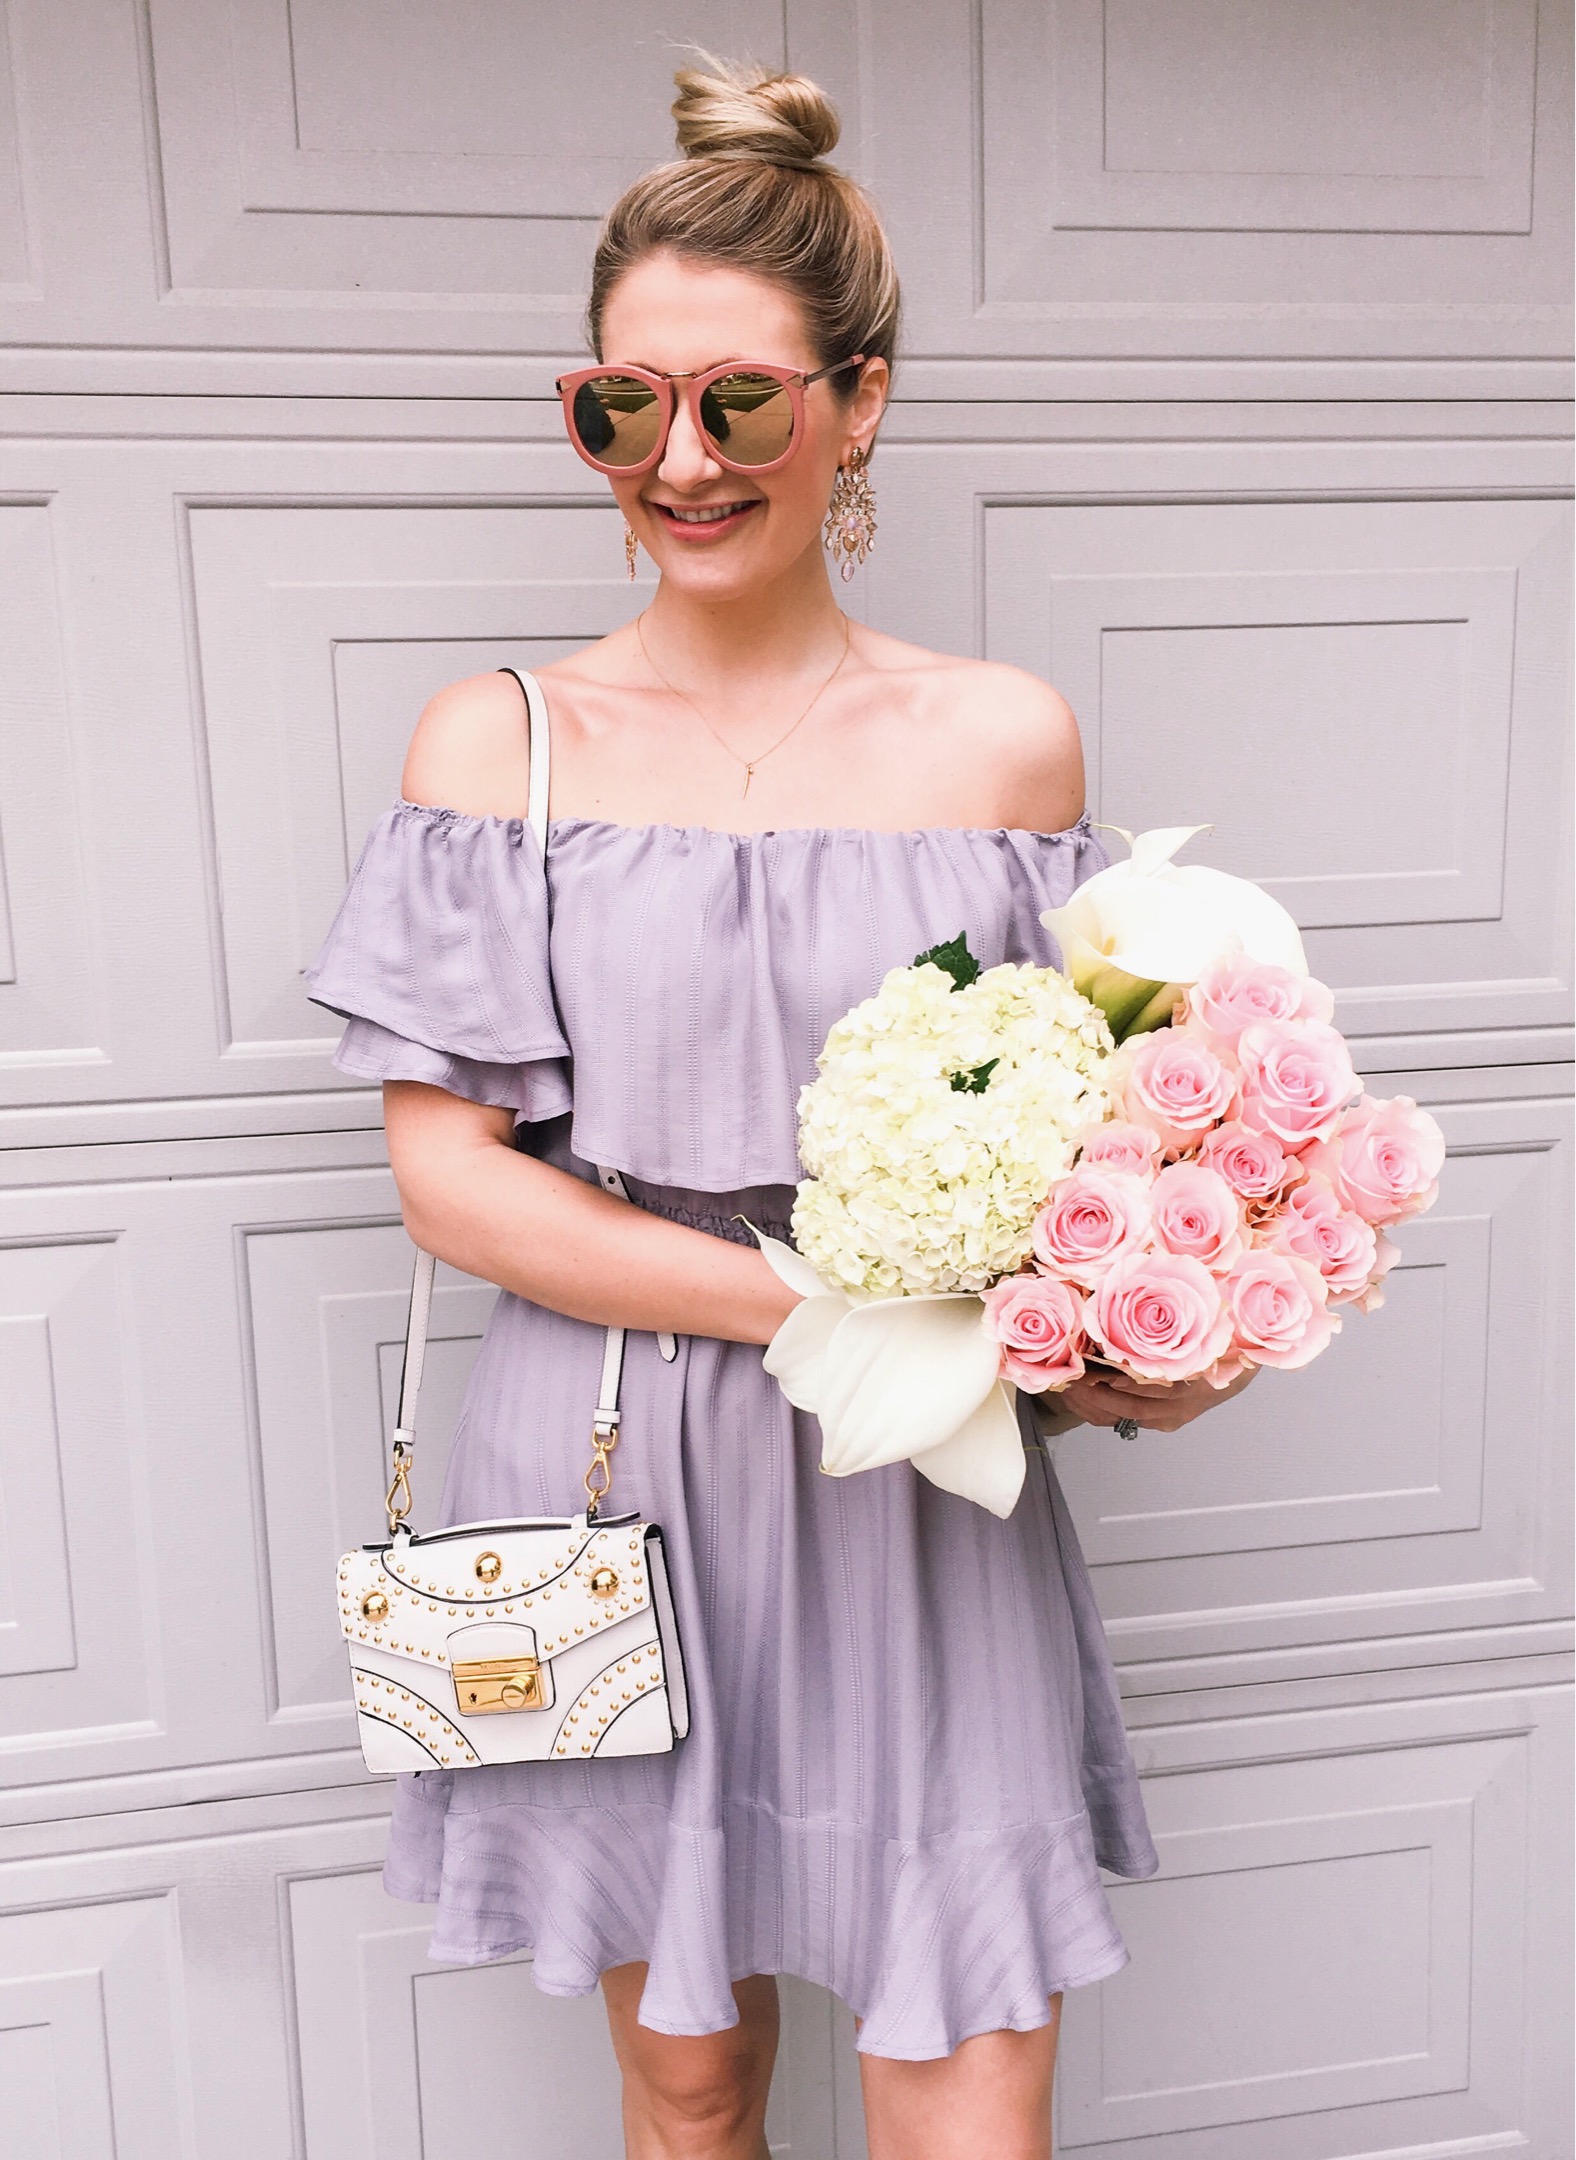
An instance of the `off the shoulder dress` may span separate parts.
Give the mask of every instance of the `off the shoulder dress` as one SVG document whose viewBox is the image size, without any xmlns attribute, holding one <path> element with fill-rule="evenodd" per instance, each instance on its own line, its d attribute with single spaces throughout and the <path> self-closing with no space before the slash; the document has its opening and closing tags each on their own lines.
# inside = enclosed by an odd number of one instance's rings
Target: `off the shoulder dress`
<svg viewBox="0 0 1576 2160">
<path fill-rule="evenodd" d="M 1158 1869 L 1091 1580 L 1052 1463 L 1034 1441 L 1022 1496 L 1007 1521 L 933 1486 L 905 1463 L 842 1479 L 821 1475 L 816 1421 L 788 1406 L 755 1346 L 681 1336 L 676 1362 L 630 1333 L 613 1502 L 663 1526 L 688 1674 L 691 1730 L 667 1755 L 422 1772 L 398 1780 L 384 1882 L 394 1896 L 438 1903 L 433 1956 L 473 1964 L 529 1948 L 538 1986 L 560 1996 L 589 1994 L 607 1966 L 649 1960 L 639 2019 L 668 2034 L 709 2034 L 738 2022 L 730 1982 L 751 1973 L 793 1973 L 827 1986 L 862 2016 L 861 2051 L 911 2060 L 943 2056 L 977 2032 L 1047 2024 L 1050 1994 L 1113 1974 L 1129 1960 L 1098 1871 L 1142 1879 Z M 919 951 L 962 930 L 982 964 L 1059 957 L 1038 917 L 1108 859 L 1085 814 L 1070 830 L 798 828 L 752 833 L 555 818 L 545 863 L 527 822 L 398 803 L 373 828 L 308 983 L 313 998 L 349 1019 L 335 1063 L 361 1079 L 412 1078 L 515 1113 L 517 1146 L 589 1178 L 593 1163 L 617 1167 L 639 1205 L 722 1238 L 748 1241 L 740 1215 L 785 1238 L 796 1179 L 795 1104 L 832 1022 Z M 440 1511 L 421 1509 L 421 1526 L 579 1508 L 603 1330 L 500 1292 L 469 1382 Z"/>
</svg>

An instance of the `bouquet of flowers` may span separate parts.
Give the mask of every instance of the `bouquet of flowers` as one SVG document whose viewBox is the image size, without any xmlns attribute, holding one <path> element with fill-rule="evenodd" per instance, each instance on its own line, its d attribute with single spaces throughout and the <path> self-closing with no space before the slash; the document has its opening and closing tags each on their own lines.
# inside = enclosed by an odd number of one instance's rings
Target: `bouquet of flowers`
<svg viewBox="0 0 1576 2160">
<path fill-rule="evenodd" d="M 1042 917 L 1061 943 L 1064 970 L 1007 964 L 980 971 L 962 936 L 921 955 L 835 1025 L 800 1102 L 801 1181 L 791 1224 L 797 1249 L 757 1233 L 769 1261 L 803 1298 L 768 1347 L 765 1360 L 791 1401 L 821 1418 L 824 1468 L 837 1476 L 907 1458 L 936 1483 L 1006 1516 L 1025 1475 L 1013 1391 L 1053 1394 L 1093 1365 L 1149 1380 L 1227 1383 L 1248 1366 L 1300 1367 L 1340 1328 L 1340 1305 L 1374 1310 L 1397 1251 L 1384 1229 L 1432 1204 L 1445 1146 L 1437 1123 L 1408 1098 L 1374 1099 L 1361 1089 L 1325 985 L 1309 975 L 1295 923 L 1255 885 L 1170 858 L 1198 826 L 1124 836 L 1131 851 Z"/>
</svg>

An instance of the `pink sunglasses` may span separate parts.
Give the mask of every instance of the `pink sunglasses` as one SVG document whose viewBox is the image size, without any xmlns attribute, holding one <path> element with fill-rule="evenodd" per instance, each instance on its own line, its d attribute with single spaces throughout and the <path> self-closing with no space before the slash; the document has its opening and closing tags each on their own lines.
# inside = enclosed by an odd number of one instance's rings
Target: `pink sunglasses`
<svg viewBox="0 0 1576 2160">
<path fill-rule="evenodd" d="M 795 452 L 803 427 L 803 391 L 818 380 L 864 364 L 864 354 L 808 373 L 767 363 L 729 362 L 696 374 L 663 375 L 631 364 L 586 367 L 557 381 L 571 443 L 586 462 L 603 474 L 632 475 L 647 471 L 661 460 L 677 406 L 676 384 L 682 383 L 692 421 L 718 463 L 739 472 L 762 473 L 783 465 Z"/>
</svg>

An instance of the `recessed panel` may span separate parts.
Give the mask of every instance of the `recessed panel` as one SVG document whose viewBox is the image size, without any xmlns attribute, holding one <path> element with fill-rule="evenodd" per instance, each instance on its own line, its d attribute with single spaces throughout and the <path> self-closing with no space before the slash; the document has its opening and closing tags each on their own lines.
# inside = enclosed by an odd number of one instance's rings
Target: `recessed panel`
<svg viewBox="0 0 1576 2160">
<path fill-rule="evenodd" d="M 1368 1826 L 1380 1839 L 1366 1848 L 1186 1872 L 1177 1864 L 1146 1903 L 1130 1899 L 1131 1951 L 1148 1984 L 1130 1993 L 1149 1992 L 1172 1944 L 1187 1942 L 1196 1961 L 1189 2017 L 1169 2024 L 1143 2015 L 1124 2021 L 1106 2043 L 1108 2096 L 1117 2101 L 1189 2097 L 1197 2110 L 1199 2090 L 1300 2082 L 1306 2109 L 1328 2105 L 1331 2074 L 1349 2083 L 1413 2077 L 1430 2054 L 1430 1934 L 1435 1921 L 1434 1853 L 1412 1808 L 1408 1844 L 1392 1843 L 1393 1825 Z M 1266 1972 L 1252 1953 L 1278 1943 L 1299 1974 L 1299 1987 L 1265 1995 Z"/>
<path fill-rule="evenodd" d="M 1533 10 L 1466 0 L 1395 0 L 1378 12 L 1356 0 L 1302 0 L 1298 6 L 1251 0 L 1106 0 L 1099 11 L 1065 0 L 1058 12 L 1065 45 L 1099 25 L 1104 37 L 1104 168 L 1108 171 L 1464 179 L 1480 176 L 1490 149 L 1486 91 L 1511 16 L 1523 32 Z M 1523 77 L 1527 56 L 1524 34 L 1512 44 Z"/>
<path fill-rule="evenodd" d="M 1527 232 L 1531 221 L 1535 0 L 1390 0 L 1383 8 L 1346 0 L 1055 0 L 1051 21 L 1051 117 L 1051 227 L 1370 233 Z M 1014 86 L 997 78 L 986 89 L 1010 98 Z"/>
<path fill-rule="evenodd" d="M 65 1505 L 63 1440 L 59 1412 L 59 1381 L 70 1376 L 57 1374 L 47 1313 L 14 1310 L 0 1314 L 0 1399 L 7 1407 L 0 1424 L 0 1671 L 13 1673 L 68 1669 L 76 1662 Z M 0 1251 L 0 1298 L 31 1301 L 61 1291 L 60 1260 L 81 1266 L 78 1254 L 53 1250 L 26 1255 Z M 47 1286 L 37 1278 L 46 1273 L 57 1279 Z"/>
<path fill-rule="evenodd" d="M 272 20 L 288 42 L 294 147 L 299 151 L 380 156 L 530 159 L 541 167 L 600 153 L 607 165 L 662 158 L 670 144 L 671 65 L 662 9 L 640 1 L 620 10 L 616 34 L 600 38 L 593 63 L 582 40 L 566 36 L 551 15 L 520 9 L 508 0 L 480 0 L 442 17 L 417 0 L 291 0 L 288 6 L 250 8 L 254 20 Z M 699 9 L 694 36 L 721 28 L 726 12 L 714 3 Z M 748 7 L 739 28 L 759 32 L 766 20 L 765 10 L 750 24 Z M 596 99 L 596 131 L 587 130 L 586 103 Z"/>
<path fill-rule="evenodd" d="M 1106 753 L 1100 779 L 1136 830 L 1160 823 L 1212 820 L 1217 830 L 1201 843 L 1216 866 L 1266 885 L 1308 930 L 1367 924 L 1387 917 L 1412 922 L 1498 918 L 1503 898 L 1503 807 L 1508 766 L 1514 575 L 1297 577 L 1264 572 L 1256 576 L 1187 577 L 1084 582 L 1057 601 L 1057 634 L 1064 666 L 1098 676 Z M 1099 642 L 1092 664 L 1076 648 L 1082 633 Z"/>
<path fill-rule="evenodd" d="M 6 1068 L 102 1063 L 91 982 L 79 803 L 61 652 L 63 636 L 51 505 L 41 502 L 0 505 L 0 690 L 12 721 L 0 735 L 0 1093 Z"/>
<path fill-rule="evenodd" d="M 570 314 L 584 282 L 597 224 L 619 191 L 643 169 L 670 154 L 671 73 L 684 57 L 660 8 L 627 8 L 587 46 L 559 16 L 494 0 L 439 13 L 409 0 L 329 6 L 326 0 L 235 0 L 231 10 L 204 10 L 184 0 L 155 0 L 151 12 L 159 158 L 173 284 L 194 297 L 248 288 L 280 306 L 315 304 L 328 292 L 357 310 L 431 316 L 440 345 L 455 307 L 506 314 L 517 327 L 545 302 L 556 319 Z M 740 10 L 712 0 L 685 17 L 684 38 L 781 59 L 783 19 L 760 0 Z"/>
<path fill-rule="evenodd" d="M 122 1303 L 126 1289 L 124 1244 L 117 1236 L 57 1237 L 0 1247 L 0 1674 L 0 1734 L 34 1744 L 57 1728 L 126 1719 L 145 1707 L 141 1560 L 132 1473 L 141 1438 L 130 1391 Z"/>
<path fill-rule="evenodd" d="M 185 2151 L 177 2057 L 179 1955 L 172 1899 L 155 1896 L 0 1914 L 0 2123 L 7 2160 L 151 2160 Z"/>
<path fill-rule="evenodd" d="M 1147 1778 L 1144 1796 L 1161 1868 L 1145 1882 L 1106 1882 L 1131 1962 L 1099 1987 L 1068 1992 L 1057 2075 L 1060 2151 L 1149 2137 L 1222 2160 L 1304 2152 L 1291 2123 L 1341 2112 L 1352 2153 L 1396 2149 L 1452 2129 L 1511 2128 L 1501 2109 L 1516 2095 L 1515 2018 L 1495 2019 L 1489 2006 L 1523 1968 L 1528 1920 L 1516 1884 L 1528 1818 L 1533 1751 L 1525 1729 L 1465 1738 L 1388 1745 L 1380 1712 L 1365 1745 L 1344 1744 L 1334 1721 L 1305 1720 L 1310 1747 L 1280 1760 L 1224 1760 L 1255 1755 L 1251 1721 L 1222 1726 L 1218 1766 Z"/>
<path fill-rule="evenodd" d="M 1386 395 L 1422 395 L 1442 359 L 1570 350 L 1570 19 L 1568 9 L 1518 0 L 1082 0 L 993 0 L 932 11 L 921 37 L 903 0 L 879 0 L 864 32 L 867 171 L 888 218 L 906 285 L 908 348 L 955 384 L 972 358 L 995 396 L 1056 395 L 1068 361 L 1112 362 L 1109 395 L 1131 395 L 1169 361 L 1211 362 L 1189 395 L 1241 397 L 1244 363 L 1319 359 L 1324 393 L 1359 397 L 1367 363 L 1386 362 Z"/>
<path fill-rule="evenodd" d="M 21 148 L 10 45 L 9 8 L 0 8 L 0 294 L 9 299 L 32 298 L 28 237 L 25 218 Z"/>
</svg>

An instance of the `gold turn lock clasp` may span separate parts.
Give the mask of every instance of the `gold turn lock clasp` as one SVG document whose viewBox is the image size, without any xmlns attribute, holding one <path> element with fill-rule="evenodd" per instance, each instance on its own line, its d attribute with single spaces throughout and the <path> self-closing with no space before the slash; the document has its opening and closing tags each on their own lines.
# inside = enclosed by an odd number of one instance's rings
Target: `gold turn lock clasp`
<svg viewBox="0 0 1576 2160">
<path fill-rule="evenodd" d="M 464 1716 L 539 1709 L 546 1706 L 539 1660 L 528 1657 L 515 1657 L 454 1663 L 451 1671 L 459 1710 Z"/>
</svg>

